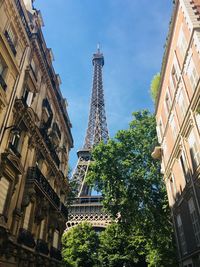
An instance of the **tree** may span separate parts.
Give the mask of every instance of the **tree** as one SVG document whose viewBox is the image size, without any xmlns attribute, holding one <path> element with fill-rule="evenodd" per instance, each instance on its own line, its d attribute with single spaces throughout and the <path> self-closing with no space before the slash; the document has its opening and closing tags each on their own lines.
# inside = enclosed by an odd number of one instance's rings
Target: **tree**
<svg viewBox="0 0 200 267">
<path fill-rule="evenodd" d="M 99 243 L 98 239 L 98 235 L 96 233 L 93 229 L 92 225 L 86 222 L 83 222 L 65 232 L 62 237 L 62 254 L 63 260 L 67 267 L 94 267 L 96 263 L 97 254 L 97 250 Z"/>
<path fill-rule="evenodd" d="M 160 73 L 158 73 L 155 75 L 154 76 L 151 82 L 151 96 L 153 101 L 156 102 L 157 100 L 159 90 L 160 78 Z"/>
<path fill-rule="evenodd" d="M 134 117 L 128 129 L 119 131 L 114 139 L 110 140 L 107 144 L 100 143 L 93 151 L 92 156 L 94 160 L 91 165 L 90 172 L 88 176 L 88 182 L 97 187 L 96 190 L 101 191 L 104 198 L 103 203 L 108 212 L 110 212 L 114 218 L 118 217 L 120 222 L 124 224 L 126 228 L 140 233 L 144 238 L 146 242 L 144 246 L 146 258 L 149 262 L 150 266 L 174 266 L 174 247 L 172 241 L 172 226 L 170 220 L 170 214 L 167 202 L 165 187 L 160 172 L 160 163 L 152 159 L 151 154 L 154 147 L 157 143 L 157 139 L 155 127 L 155 118 L 147 111 L 133 112 Z"/>
<path fill-rule="evenodd" d="M 130 235 L 127 233 L 126 228 L 122 227 L 122 225 L 118 223 L 114 223 L 107 227 L 105 231 L 101 233 L 99 237 L 100 239 L 100 244 L 98 252 L 99 258 L 99 262 L 101 267 L 120 267 L 127 266 L 125 267 L 142 266 L 140 267 L 146 266 L 142 260 L 142 252 L 139 256 L 138 252 L 139 250 L 137 245 L 141 246 L 141 242 L 138 242 L 138 240 L 142 241 L 140 236 L 134 232 Z"/>
</svg>

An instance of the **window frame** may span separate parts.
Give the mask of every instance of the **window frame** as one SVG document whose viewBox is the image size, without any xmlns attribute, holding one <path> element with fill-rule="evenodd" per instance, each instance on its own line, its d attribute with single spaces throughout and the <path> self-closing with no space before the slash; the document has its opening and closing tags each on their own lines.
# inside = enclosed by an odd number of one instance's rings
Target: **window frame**
<svg viewBox="0 0 200 267">
<path fill-rule="evenodd" d="M 187 244 L 185 239 L 185 235 L 182 221 L 181 216 L 180 214 L 177 214 L 176 219 L 177 228 L 179 241 L 181 249 L 181 251 L 183 255 L 187 254 Z"/>
<path fill-rule="evenodd" d="M 195 208 L 195 204 L 193 198 L 191 197 L 188 201 L 188 205 L 190 216 L 192 223 L 192 225 L 195 237 L 196 243 L 199 248 L 200 245 L 200 227 L 199 218 L 196 207 Z"/>
</svg>

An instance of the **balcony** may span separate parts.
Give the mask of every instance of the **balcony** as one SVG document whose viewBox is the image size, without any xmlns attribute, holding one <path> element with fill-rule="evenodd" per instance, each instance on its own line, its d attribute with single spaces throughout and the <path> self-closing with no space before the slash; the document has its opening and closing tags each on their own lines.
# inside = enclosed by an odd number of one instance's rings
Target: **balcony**
<svg viewBox="0 0 200 267">
<path fill-rule="evenodd" d="M 19 232 L 18 241 L 21 244 L 23 244 L 31 248 L 34 248 L 35 246 L 35 242 L 33 236 L 31 232 L 25 229 L 21 228 Z"/>
<path fill-rule="evenodd" d="M 9 150 L 10 148 L 12 152 L 19 158 L 21 158 L 21 155 L 18 150 L 16 146 L 11 143 L 9 145 Z"/>
<path fill-rule="evenodd" d="M 17 52 L 14 44 L 7 30 L 6 29 L 5 33 L 4 33 L 8 43 L 12 52 L 13 52 L 14 56 L 16 56 Z"/>
<path fill-rule="evenodd" d="M 15 0 L 16 6 L 18 10 L 20 16 L 23 24 L 27 33 L 27 34 L 29 38 L 31 37 L 31 33 L 28 23 L 24 14 L 24 12 L 20 2 L 20 0 Z"/>
<path fill-rule="evenodd" d="M 1 74 L 0 75 L 0 85 L 3 89 L 5 92 L 7 88 L 7 85 L 4 80 Z"/>
<path fill-rule="evenodd" d="M 48 255 L 49 253 L 48 245 L 44 240 L 38 239 L 37 242 L 36 247 L 36 251 L 43 254 Z"/>
<path fill-rule="evenodd" d="M 34 182 L 47 197 L 56 208 L 60 211 L 63 216 L 67 221 L 68 215 L 68 210 L 66 206 L 61 202 L 58 196 L 53 189 L 47 180 L 43 175 L 39 169 L 38 167 L 33 167 L 28 169 L 28 182 Z"/>
<path fill-rule="evenodd" d="M 51 247 L 50 252 L 50 256 L 55 259 L 61 261 L 62 260 L 61 251 L 53 247 Z"/>
<path fill-rule="evenodd" d="M 60 162 L 59 158 L 55 151 L 55 148 L 46 131 L 46 129 L 42 128 L 41 127 L 40 132 L 43 137 L 48 148 L 50 152 L 51 156 L 56 164 L 57 166 L 58 168 L 60 164 Z"/>
<path fill-rule="evenodd" d="M 43 175 L 39 169 L 38 167 L 31 167 L 33 168 L 29 168 L 28 175 L 28 182 L 33 181 L 40 189 L 53 204 L 55 206 L 59 209 L 60 207 L 60 200 L 59 198 L 47 180 Z"/>
</svg>

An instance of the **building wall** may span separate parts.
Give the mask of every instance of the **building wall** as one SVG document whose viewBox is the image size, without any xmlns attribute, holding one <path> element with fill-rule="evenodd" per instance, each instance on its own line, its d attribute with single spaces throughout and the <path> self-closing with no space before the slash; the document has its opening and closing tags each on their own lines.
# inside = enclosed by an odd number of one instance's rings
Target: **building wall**
<svg viewBox="0 0 200 267">
<path fill-rule="evenodd" d="M 199 194 L 200 146 L 200 87 L 199 83 L 200 71 L 200 36 L 199 32 L 200 28 L 200 15 L 199 11 L 200 1 L 179 0 L 175 2 L 174 9 L 167 42 L 166 50 L 164 55 L 161 76 L 161 80 L 157 102 L 156 110 L 157 130 L 159 140 L 161 148 L 161 164 L 168 195 L 169 203 L 172 210 L 172 214 L 178 243 L 180 266 L 200 266 L 199 258 L 200 234 L 200 217 Z"/>
<path fill-rule="evenodd" d="M 56 74 L 52 65 L 53 55 L 51 49 L 47 48 L 41 29 L 43 25 L 41 13 L 33 8 L 32 1 L 14 0 L 0 1 L 0 123 L 0 265 L 5 266 L 35 266 L 35 263 L 46 266 L 59 266 L 61 258 L 60 254 L 61 236 L 67 220 L 68 212 L 64 204 L 69 190 L 67 177 L 68 173 L 68 159 L 69 151 L 73 145 L 73 141 L 71 133 L 71 124 L 68 116 L 66 103 L 60 91 L 60 77 Z"/>
</svg>

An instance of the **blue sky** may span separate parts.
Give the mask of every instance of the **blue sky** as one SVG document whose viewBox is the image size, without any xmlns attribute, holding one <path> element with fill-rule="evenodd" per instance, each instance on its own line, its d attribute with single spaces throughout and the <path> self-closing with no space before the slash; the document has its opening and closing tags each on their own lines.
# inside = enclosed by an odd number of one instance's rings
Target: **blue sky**
<svg viewBox="0 0 200 267">
<path fill-rule="evenodd" d="M 87 127 L 93 73 L 92 64 L 92 55 L 96 50 L 97 43 L 101 43 L 101 49 L 104 55 L 105 61 L 103 72 L 103 77 L 105 96 L 107 120 L 110 136 L 113 137 L 118 130 L 127 128 L 128 124 L 131 120 L 131 113 L 137 110 L 147 108 L 153 112 L 153 104 L 150 97 L 149 89 L 151 80 L 154 74 L 160 71 L 161 63 L 172 10 L 172 0 L 156 0 L 152 1 L 146 0 L 56 0 L 37 0 L 34 5 L 37 9 L 41 10 L 45 26 L 43 30 L 48 47 L 52 48 L 55 58 L 54 65 L 56 72 L 60 74 L 62 82 L 61 90 L 69 105 L 68 110 L 73 127 L 72 132 L 74 139 L 74 147 L 70 153 L 70 165 L 72 169 L 75 165 L 77 160 L 76 151 L 82 147 Z"/>
</svg>

